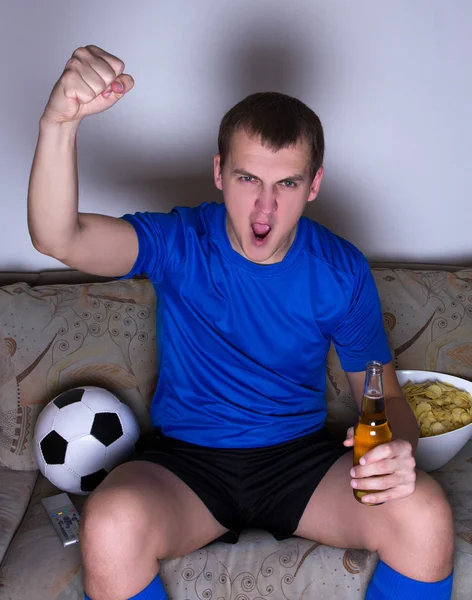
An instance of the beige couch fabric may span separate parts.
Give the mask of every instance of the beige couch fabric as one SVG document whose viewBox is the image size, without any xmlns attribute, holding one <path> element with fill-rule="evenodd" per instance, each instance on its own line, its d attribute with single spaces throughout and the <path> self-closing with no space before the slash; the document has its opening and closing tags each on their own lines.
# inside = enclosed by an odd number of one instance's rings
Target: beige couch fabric
<svg viewBox="0 0 472 600">
<path fill-rule="evenodd" d="M 9 469 L 5 467 L 0 467 L 0 564 L 12 539 L 22 519 L 31 497 L 38 475 L 38 471 L 17 471 Z"/>
<path fill-rule="evenodd" d="M 0 288 L 0 347 L 4 350 L 0 354 L 0 464 L 15 469 L 27 470 L 36 468 L 32 442 L 35 422 L 41 409 L 61 391 L 79 385 L 96 385 L 110 389 L 132 408 L 143 429 L 149 427 L 149 406 L 157 380 L 155 328 L 155 296 L 150 282 L 129 281 L 77 286 L 48 286 L 41 288 L 32 288 L 23 283 Z"/>
<path fill-rule="evenodd" d="M 40 502 L 41 498 L 53 495 L 60 492 L 56 488 L 40 475 L 28 508 L 19 530 L 15 536 L 0 567 L 0 600 L 54 600 L 58 598 L 83 599 L 83 592 L 80 575 L 80 562 L 78 545 L 64 549 L 47 516 Z"/>
</svg>

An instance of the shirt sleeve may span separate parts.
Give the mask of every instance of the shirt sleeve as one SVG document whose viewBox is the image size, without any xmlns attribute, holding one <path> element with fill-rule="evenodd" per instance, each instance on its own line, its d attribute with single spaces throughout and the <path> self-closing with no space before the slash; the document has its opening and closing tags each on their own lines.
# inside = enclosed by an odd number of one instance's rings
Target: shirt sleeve
<svg viewBox="0 0 472 600">
<path fill-rule="evenodd" d="M 134 265 L 130 272 L 119 279 L 127 279 L 143 275 L 155 282 L 161 282 L 171 270 L 178 267 L 183 260 L 185 253 L 185 234 L 181 216 L 178 210 L 174 209 L 171 213 L 138 212 L 134 214 L 127 214 L 120 218 L 129 222 L 135 229 L 138 239 L 138 255 Z"/>
<path fill-rule="evenodd" d="M 362 260 L 357 271 L 349 308 L 344 318 L 332 333 L 332 339 L 343 369 L 348 372 L 354 372 L 365 371 L 366 363 L 373 360 L 379 361 L 385 364 L 391 361 L 392 357 L 384 327 L 382 311 L 377 289 L 366 258 L 362 256 Z"/>
</svg>

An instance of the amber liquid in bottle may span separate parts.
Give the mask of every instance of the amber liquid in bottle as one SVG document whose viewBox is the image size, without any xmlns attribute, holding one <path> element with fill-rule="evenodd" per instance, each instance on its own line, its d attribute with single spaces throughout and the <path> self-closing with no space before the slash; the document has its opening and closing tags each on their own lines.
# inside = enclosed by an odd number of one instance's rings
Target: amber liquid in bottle
<svg viewBox="0 0 472 600">
<path fill-rule="evenodd" d="M 367 364 L 362 408 L 360 417 L 354 433 L 353 464 L 357 466 L 361 457 L 367 452 L 378 445 L 391 441 L 392 437 L 392 431 L 386 414 L 383 387 L 383 364 L 375 361 Z M 361 498 L 365 495 L 375 493 L 376 490 L 363 490 L 353 489 L 354 496 L 358 501 L 367 506 L 372 506 L 372 504 L 361 502 Z"/>
</svg>

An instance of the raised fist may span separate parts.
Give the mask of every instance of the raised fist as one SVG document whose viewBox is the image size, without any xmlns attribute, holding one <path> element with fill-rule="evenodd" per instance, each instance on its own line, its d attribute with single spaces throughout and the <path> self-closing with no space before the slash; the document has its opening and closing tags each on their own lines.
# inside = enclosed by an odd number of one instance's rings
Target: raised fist
<svg viewBox="0 0 472 600">
<path fill-rule="evenodd" d="M 104 111 L 111 107 L 135 86 L 132 76 L 123 73 L 124 63 L 119 59 L 96 46 L 90 45 L 78 48 L 66 64 L 64 72 L 54 87 L 44 112 L 43 118 L 54 123 L 79 122 L 86 116 Z"/>
</svg>

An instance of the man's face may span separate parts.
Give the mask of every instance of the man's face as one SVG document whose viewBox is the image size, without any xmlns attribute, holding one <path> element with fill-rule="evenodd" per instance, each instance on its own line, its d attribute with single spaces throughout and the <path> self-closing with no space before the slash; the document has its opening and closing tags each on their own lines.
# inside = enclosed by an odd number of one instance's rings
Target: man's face
<svg viewBox="0 0 472 600">
<path fill-rule="evenodd" d="M 252 262 L 263 264 L 270 264 L 280 262 L 288 251 L 294 239 L 298 221 L 302 214 L 307 202 L 313 201 L 317 196 L 323 174 L 323 166 L 319 170 L 313 180 L 310 175 L 310 155 L 308 144 L 301 142 L 294 146 L 274 152 L 269 148 L 261 145 L 259 138 L 252 138 L 241 130 L 233 135 L 228 156 L 222 170 L 219 155 L 215 156 L 214 163 L 215 184 L 223 193 L 227 211 L 227 234 L 234 250 Z"/>
</svg>

